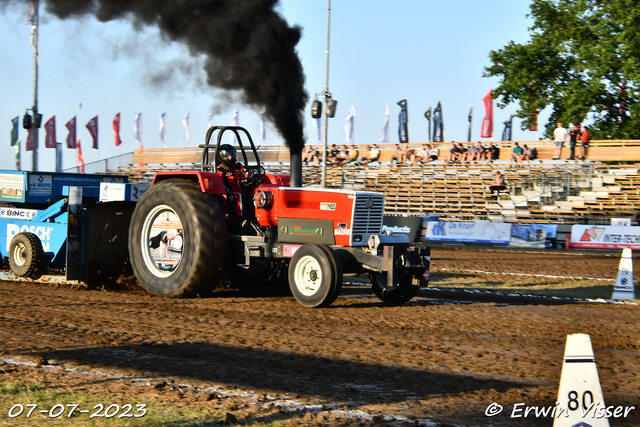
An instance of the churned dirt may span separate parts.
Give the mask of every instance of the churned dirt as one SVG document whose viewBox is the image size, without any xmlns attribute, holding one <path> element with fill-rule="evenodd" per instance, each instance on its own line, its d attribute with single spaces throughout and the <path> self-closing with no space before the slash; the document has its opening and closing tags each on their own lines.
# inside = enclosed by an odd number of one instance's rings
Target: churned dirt
<svg viewBox="0 0 640 427">
<path fill-rule="evenodd" d="M 556 401 L 567 334 L 586 333 L 591 337 L 606 405 L 633 407 L 626 418 L 610 419 L 611 426 L 640 426 L 640 306 L 634 305 L 533 298 L 495 299 L 452 298 L 450 294 L 425 290 L 403 307 L 386 307 L 364 287 L 348 285 L 331 308 L 306 310 L 291 297 L 249 297 L 223 288 L 211 298 L 175 300 L 149 296 L 135 288 L 120 290 L 95 290 L 59 285 L 10 282 L 0 282 L 0 381 L 36 385 L 41 389 L 90 393 L 109 404 L 115 402 L 135 404 L 143 399 L 178 408 L 206 409 L 228 423 L 249 425 L 271 422 L 287 425 L 552 426 L 553 420 L 533 417 L 512 418 L 514 405 L 549 407 Z M 615 279 L 620 253 L 536 252 L 438 248 L 432 249 L 432 272 L 465 273 L 473 272 L 494 282 L 501 277 L 480 272 Z M 0 401 L 0 424 L 17 425 L 25 419 L 8 417 L 12 401 Z M 494 402 L 504 407 L 501 413 L 489 418 L 484 412 Z"/>
</svg>

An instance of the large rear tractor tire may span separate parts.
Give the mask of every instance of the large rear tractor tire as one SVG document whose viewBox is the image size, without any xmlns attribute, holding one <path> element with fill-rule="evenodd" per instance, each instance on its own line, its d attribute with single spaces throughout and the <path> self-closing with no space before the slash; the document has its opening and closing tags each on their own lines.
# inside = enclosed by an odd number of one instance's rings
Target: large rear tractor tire
<svg viewBox="0 0 640 427">
<path fill-rule="evenodd" d="M 43 264 L 43 250 L 41 241 L 36 234 L 28 232 L 23 232 L 15 235 L 11 241 L 9 249 L 9 262 L 11 271 L 18 277 L 24 277 L 36 279 L 42 276 Z"/>
<path fill-rule="evenodd" d="M 391 305 L 400 305 L 405 303 L 412 299 L 416 295 L 421 286 L 412 284 L 413 274 L 401 274 L 398 281 L 394 286 L 387 286 L 387 273 L 370 272 L 370 277 L 373 293 L 386 304 Z"/>
<path fill-rule="evenodd" d="M 306 307 L 326 307 L 335 301 L 341 291 L 343 278 L 341 265 L 331 248 L 323 244 L 306 244 L 297 250 L 291 260 L 289 267 L 289 285 L 294 296 L 299 303 Z"/>
<path fill-rule="evenodd" d="M 199 187 L 188 181 L 176 179 L 159 182 L 146 191 L 137 204 L 131 220 L 129 232 L 129 251 L 132 267 L 140 285 L 150 294 L 171 297 L 189 297 L 208 294 L 219 282 L 226 257 L 228 236 L 223 211 L 218 201 L 202 193 Z"/>
</svg>

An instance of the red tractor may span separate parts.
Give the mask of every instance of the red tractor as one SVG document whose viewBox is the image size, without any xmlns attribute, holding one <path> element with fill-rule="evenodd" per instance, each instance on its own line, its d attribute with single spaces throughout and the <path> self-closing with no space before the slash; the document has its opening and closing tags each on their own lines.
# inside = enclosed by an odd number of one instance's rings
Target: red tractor
<svg viewBox="0 0 640 427">
<path fill-rule="evenodd" d="M 199 170 L 159 172 L 136 206 L 129 231 L 129 253 L 134 272 L 141 286 L 150 294 L 174 297 L 185 297 L 209 294 L 225 273 L 235 287 L 245 291 L 261 292 L 289 287 L 295 298 L 306 307 L 329 306 L 340 294 L 344 273 L 369 272 L 373 291 L 386 304 L 401 304 L 413 298 L 421 286 L 427 286 L 430 248 L 410 243 L 408 236 L 399 234 L 382 234 L 384 199 L 381 193 L 301 187 L 302 166 L 299 154 L 291 156 L 291 176 L 267 174 L 260 162 L 259 155 L 249 134 L 243 127 L 211 127 L 207 133 Z M 224 133 L 235 136 L 237 148 L 221 142 Z M 216 145 L 209 144 L 214 132 L 218 132 Z M 236 162 L 235 153 L 241 154 L 243 163 Z"/>
</svg>

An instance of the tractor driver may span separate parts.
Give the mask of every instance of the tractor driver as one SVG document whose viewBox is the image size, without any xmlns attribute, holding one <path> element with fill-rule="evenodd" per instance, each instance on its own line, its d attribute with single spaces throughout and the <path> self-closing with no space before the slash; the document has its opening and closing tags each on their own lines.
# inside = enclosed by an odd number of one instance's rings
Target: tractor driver
<svg viewBox="0 0 640 427">
<path fill-rule="evenodd" d="M 218 148 L 217 159 L 218 164 L 217 166 L 218 170 L 222 172 L 223 177 L 227 178 L 233 176 L 237 185 L 250 183 L 252 180 L 252 172 L 244 169 L 243 164 L 237 161 L 237 152 L 235 148 L 229 144 L 223 144 Z"/>
</svg>

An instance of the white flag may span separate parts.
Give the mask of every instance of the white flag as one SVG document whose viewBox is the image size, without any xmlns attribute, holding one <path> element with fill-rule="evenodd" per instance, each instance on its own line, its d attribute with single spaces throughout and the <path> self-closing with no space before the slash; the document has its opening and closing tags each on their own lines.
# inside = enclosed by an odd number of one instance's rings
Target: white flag
<svg viewBox="0 0 640 427">
<path fill-rule="evenodd" d="M 232 115 L 232 119 L 230 125 L 233 126 L 239 126 L 239 109 L 236 109 Z M 231 132 L 232 134 L 232 139 L 231 141 L 232 145 L 237 145 L 237 137 L 236 139 L 235 133 Z"/>
<path fill-rule="evenodd" d="M 190 111 L 189 111 L 182 117 L 182 122 L 185 127 L 186 131 L 186 141 L 187 141 L 186 145 L 190 147 Z"/>
<path fill-rule="evenodd" d="M 139 145 L 141 150 L 143 148 L 142 131 L 142 112 L 139 112 L 134 114 L 134 141 L 136 141 Z"/>
<path fill-rule="evenodd" d="M 166 136 L 166 111 L 159 116 L 160 125 L 159 123 L 160 138 L 161 142 L 166 149 L 167 134 Z"/>
<path fill-rule="evenodd" d="M 319 145 L 323 145 L 322 140 L 321 124 L 321 120 L 320 118 L 316 118 L 315 120 L 314 118 L 314 125 L 316 130 L 317 136 L 317 141 Z"/>
<path fill-rule="evenodd" d="M 346 138 L 347 144 L 354 144 L 354 118 L 356 114 L 354 104 L 352 104 L 350 109 L 345 119 L 345 126 Z"/>
<path fill-rule="evenodd" d="M 380 142 L 383 143 L 389 143 L 389 135 L 388 137 L 389 129 L 390 114 L 389 109 L 389 102 L 387 102 L 386 107 L 384 112 L 385 116 L 384 122 L 381 131 L 381 135 Z"/>
<path fill-rule="evenodd" d="M 259 115 L 260 119 L 260 144 L 262 145 L 266 144 L 266 108 L 263 108 Z"/>
</svg>

